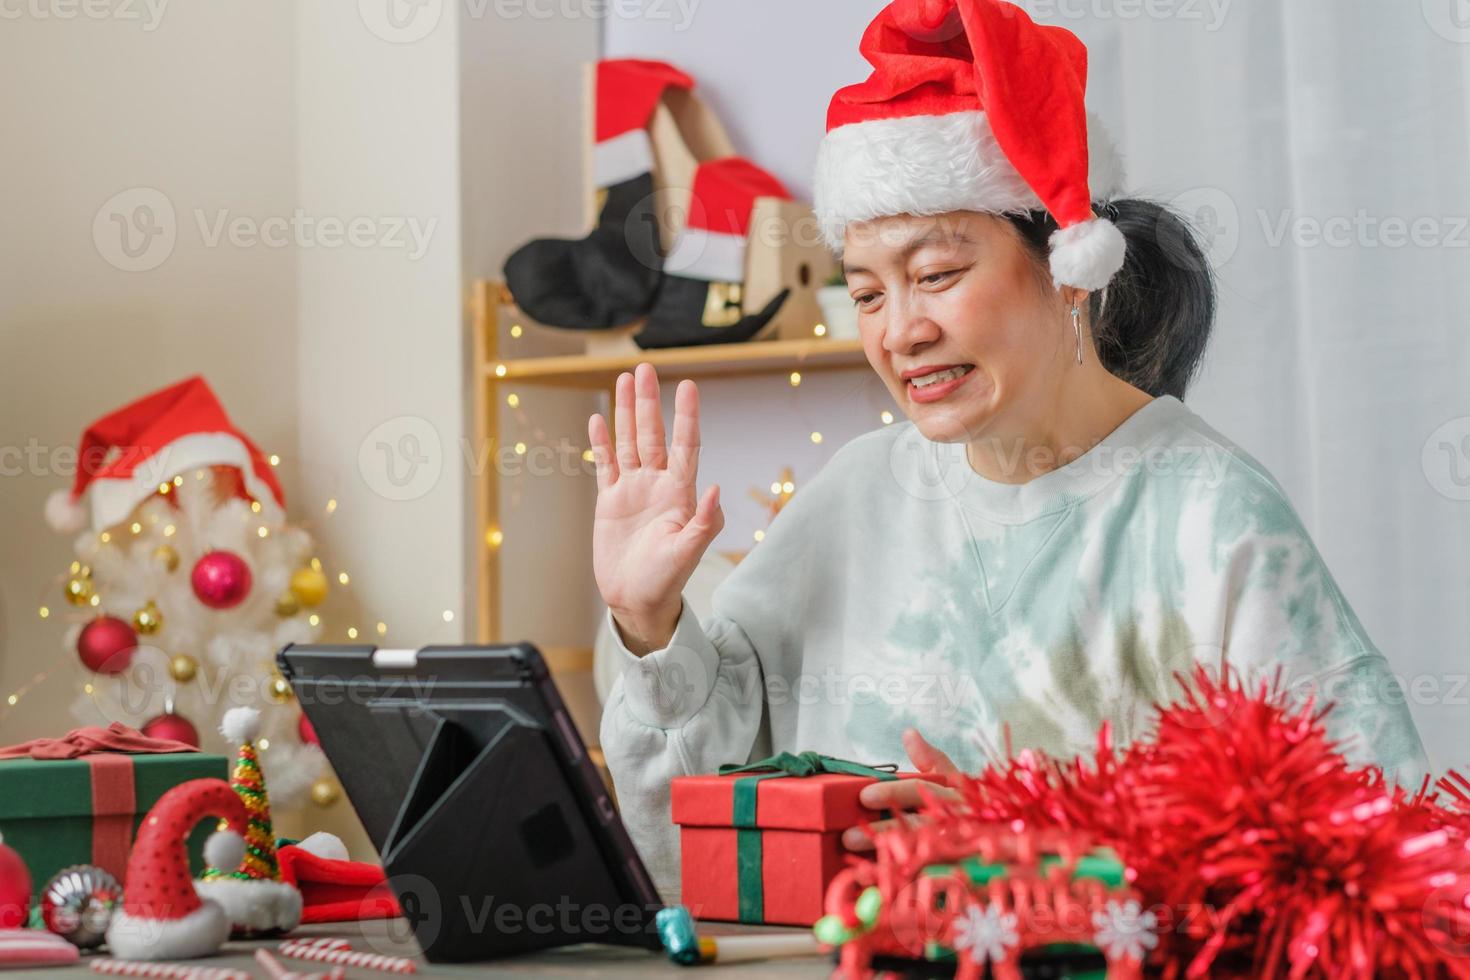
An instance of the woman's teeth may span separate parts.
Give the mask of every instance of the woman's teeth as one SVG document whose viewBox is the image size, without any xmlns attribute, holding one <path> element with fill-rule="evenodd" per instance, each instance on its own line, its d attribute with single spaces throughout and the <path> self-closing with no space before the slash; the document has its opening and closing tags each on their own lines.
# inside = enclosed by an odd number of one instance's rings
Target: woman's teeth
<svg viewBox="0 0 1470 980">
<path fill-rule="evenodd" d="M 919 377 L 911 379 L 910 383 L 917 388 L 922 388 L 952 380 L 960 377 L 972 370 L 972 366 L 967 365 L 948 369 Z"/>
</svg>

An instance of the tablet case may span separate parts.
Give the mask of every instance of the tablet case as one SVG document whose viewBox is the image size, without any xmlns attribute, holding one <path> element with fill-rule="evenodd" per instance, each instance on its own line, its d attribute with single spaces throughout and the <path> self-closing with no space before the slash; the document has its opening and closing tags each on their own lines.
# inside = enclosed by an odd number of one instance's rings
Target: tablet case
<svg viewBox="0 0 1470 980">
<path fill-rule="evenodd" d="M 659 899 L 535 647 L 522 643 L 511 647 L 433 647 L 418 651 L 381 651 L 359 646 L 287 646 L 276 659 L 383 860 L 385 872 L 426 958 L 435 963 L 481 960 L 573 943 L 594 942 L 661 948 L 653 921 Z"/>
</svg>

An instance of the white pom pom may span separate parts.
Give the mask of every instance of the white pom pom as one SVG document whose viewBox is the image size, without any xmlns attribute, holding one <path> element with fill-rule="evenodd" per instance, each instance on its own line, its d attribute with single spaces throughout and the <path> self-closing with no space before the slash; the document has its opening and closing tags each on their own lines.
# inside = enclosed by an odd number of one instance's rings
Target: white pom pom
<svg viewBox="0 0 1470 980">
<path fill-rule="evenodd" d="M 257 738 L 260 730 L 260 713 L 257 709 L 249 707 L 236 707 L 227 711 L 223 718 L 220 731 L 233 744 L 252 742 Z"/>
<path fill-rule="evenodd" d="M 59 489 L 48 495 L 44 508 L 45 518 L 49 526 L 57 532 L 67 534 L 76 533 L 87 525 L 87 509 L 73 498 L 70 491 L 66 489 Z"/>
<path fill-rule="evenodd" d="M 232 830 L 225 830 L 214 833 L 205 841 L 204 854 L 207 864 L 213 868 L 225 871 L 232 871 L 237 868 L 244 856 L 246 847 L 244 838 Z"/>
<path fill-rule="evenodd" d="M 1070 286 L 1091 291 L 1104 288 L 1122 267 L 1126 251 L 1126 239 L 1116 226 L 1106 219 L 1096 218 L 1059 230 L 1050 237 L 1050 266 L 1055 287 Z"/>
<path fill-rule="evenodd" d="M 344 844 L 338 836 L 318 830 L 296 844 L 299 848 L 321 858 L 331 860 L 349 860 L 349 854 Z"/>
</svg>

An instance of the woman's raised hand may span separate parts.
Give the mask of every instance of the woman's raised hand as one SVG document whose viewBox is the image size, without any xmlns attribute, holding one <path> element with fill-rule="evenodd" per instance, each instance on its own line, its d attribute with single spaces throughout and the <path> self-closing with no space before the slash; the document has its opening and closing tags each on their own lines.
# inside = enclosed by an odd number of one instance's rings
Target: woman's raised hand
<svg viewBox="0 0 1470 980">
<path fill-rule="evenodd" d="M 651 364 L 640 363 L 633 374 L 622 373 L 616 380 L 614 414 L 616 445 L 611 442 L 605 419 L 596 413 L 589 418 L 589 437 L 594 458 L 598 490 L 593 531 L 593 560 L 595 580 L 631 651 L 640 655 L 667 645 L 681 612 L 681 593 L 711 541 L 724 525 L 717 484 L 698 495 L 696 483 L 700 445 L 698 387 L 690 380 L 681 381 L 676 388 L 672 443 L 666 445 L 657 374 Z"/>
</svg>

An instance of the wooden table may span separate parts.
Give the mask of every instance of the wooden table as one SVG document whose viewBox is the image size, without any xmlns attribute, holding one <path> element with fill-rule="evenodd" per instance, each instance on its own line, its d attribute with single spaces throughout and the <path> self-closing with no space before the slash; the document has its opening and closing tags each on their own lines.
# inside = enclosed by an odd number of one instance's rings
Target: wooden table
<svg viewBox="0 0 1470 980">
<path fill-rule="evenodd" d="M 641 950 L 597 945 L 567 947 L 503 960 L 472 964 L 434 965 L 422 961 L 406 922 L 377 920 L 360 923 L 346 923 L 303 926 L 292 935 L 299 937 L 340 937 L 348 939 L 355 949 L 417 959 L 420 976 L 587 977 L 642 978 L 683 973 L 687 978 L 700 976 L 674 964 L 666 956 Z M 825 978 L 832 972 L 833 962 L 826 956 L 817 955 L 799 959 L 733 964 L 719 968 L 710 980 L 745 978 Z M 258 946 L 274 951 L 279 941 L 228 942 L 218 956 L 190 962 L 194 965 L 245 970 L 262 979 L 266 971 L 252 958 Z M 86 956 L 78 967 L 0 971 L 0 980 L 23 976 L 59 980 L 66 977 L 101 977 L 88 968 Z M 803 931 L 712 923 L 701 925 L 701 934 L 719 935 L 746 932 L 792 932 Z M 348 980 L 387 979 L 396 975 L 363 969 L 348 969 Z M 301 970 L 324 969 L 323 965 L 294 960 L 282 960 L 288 967 Z"/>
</svg>

